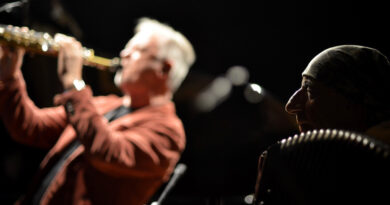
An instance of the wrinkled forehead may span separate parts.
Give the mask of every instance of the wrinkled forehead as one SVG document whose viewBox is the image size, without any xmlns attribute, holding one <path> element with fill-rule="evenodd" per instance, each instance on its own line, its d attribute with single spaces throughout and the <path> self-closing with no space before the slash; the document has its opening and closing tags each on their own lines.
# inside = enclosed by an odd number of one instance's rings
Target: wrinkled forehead
<svg viewBox="0 0 390 205">
<path fill-rule="evenodd" d="M 309 63 L 305 69 L 302 73 L 303 78 L 304 76 L 309 77 L 313 79 L 317 79 L 321 78 L 321 73 L 322 75 L 325 71 L 328 75 L 332 72 L 334 72 L 334 71 L 330 66 L 332 60 L 328 52 L 329 51 L 323 51 L 314 57 Z"/>
</svg>

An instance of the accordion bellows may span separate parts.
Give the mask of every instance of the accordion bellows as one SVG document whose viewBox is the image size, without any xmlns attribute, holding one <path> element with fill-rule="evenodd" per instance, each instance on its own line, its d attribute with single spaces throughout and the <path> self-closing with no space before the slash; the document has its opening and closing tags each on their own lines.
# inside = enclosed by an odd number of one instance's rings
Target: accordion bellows
<svg viewBox="0 0 390 205">
<path fill-rule="evenodd" d="M 390 204 L 389 190 L 390 182 L 390 149 L 388 145 L 363 134 L 348 131 L 326 129 L 328 130 L 313 130 L 281 140 L 264 151 L 259 160 L 259 171 L 255 189 L 255 204 L 297 204 L 301 205 L 308 204 L 378 204 Z"/>
</svg>

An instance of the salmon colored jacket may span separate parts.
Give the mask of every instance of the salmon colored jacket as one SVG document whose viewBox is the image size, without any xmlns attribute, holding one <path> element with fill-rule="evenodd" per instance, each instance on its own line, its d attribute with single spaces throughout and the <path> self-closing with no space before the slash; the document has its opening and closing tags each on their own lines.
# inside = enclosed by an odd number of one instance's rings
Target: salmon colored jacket
<svg viewBox="0 0 390 205">
<path fill-rule="evenodd" d="M 3 121 L 13 139 L 27 145 L 50 149 L 40 165 L 39 171 L 29 190 L 16 204 L 29 204 L 33 195 L 42 179 L 59 158 L 69 144 L 77 138 L 82 143 L 65 161 L 63 166 L 55 176 L 42 196 L 40 204 L 79 204 L 113 204 L 139 205 L 145 204 L 161 184 L 168 180 L 185 147 L 185 132 L 181 121 L 176 114 L 174 103 L 170 102 L 164 105 L 143 107 L 121 117 L 109 123 L 104 117 L 105 113 L 121 105 L 122 98 L 114 95 L 94 97 L 89 86 L 80 91 L 70 91 L 57 95 L 54 100 L 57 107 L 43 108 L 37 108 L 28 96 L 24 80 L 20 72 L 19 76 L 6 82 L 0 82 L 0 112 Z M 66 111 L 63 105 L 70 102 L 74 110 L 72 114 Z"/>
</svg>

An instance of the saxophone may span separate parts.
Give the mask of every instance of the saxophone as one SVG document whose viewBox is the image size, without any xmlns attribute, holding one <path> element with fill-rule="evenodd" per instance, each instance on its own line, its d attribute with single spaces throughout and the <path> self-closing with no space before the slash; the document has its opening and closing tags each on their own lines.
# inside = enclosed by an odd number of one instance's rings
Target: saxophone
<svg viewBox="0 0 390 205">
<path fill-rule="evenodd" d="M 30 29 L 22 29 L 17 26 L 0 24 L 0 44 L 7 44 L 7 45 L 24 47 L 27 52 L 50 56 L 58 56 L 59 46 L 54 39 L 49 33 L 45 32 L 40 32 Z M 83 47 L 83 53 L 84 65 L 85 65 L 99 69 L 114 72 L 120 67 L 120 58 L 116 57 L 111 59 L 102 57 L 96 56 L 93 49 Z"/>
</svg>

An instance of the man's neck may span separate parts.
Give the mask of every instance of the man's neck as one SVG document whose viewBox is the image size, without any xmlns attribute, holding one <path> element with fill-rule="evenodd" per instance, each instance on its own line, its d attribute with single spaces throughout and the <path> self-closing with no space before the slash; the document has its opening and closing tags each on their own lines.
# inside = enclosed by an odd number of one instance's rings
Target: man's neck
<svg viewBox="0 0 390 205">
<path fill-rule="evenodd" d="M 159 95 L 148 97 L 142 97 L 142 98 L 138 96 L 138 97 L 126 95 L 123 98 L 123 105 L 127 107 L 138 108 L 148 106 L 154 106 L 161 105 L 166 103 L 171 102 L 172 96 L 172 94 L 171 93 L 167 93 L 163 95 Z"/>
</svg>

